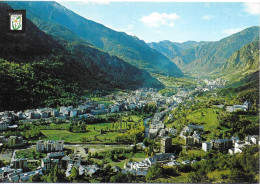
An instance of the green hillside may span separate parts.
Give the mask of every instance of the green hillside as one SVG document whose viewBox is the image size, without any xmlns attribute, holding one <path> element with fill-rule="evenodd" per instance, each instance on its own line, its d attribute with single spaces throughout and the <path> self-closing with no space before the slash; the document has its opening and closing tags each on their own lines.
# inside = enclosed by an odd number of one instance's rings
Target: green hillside
<svg viewBox="0 0 260 184">
<path fill-rule="evenodd" d="M 237 51 L 228 59 L 227 60 L 225 64 L 216 71 L 217 74 L 218 72 L 218 76 L 222 76 L 227 80 L 236 82 L 241 80 L 245 78 L 247 76 L 255 72 L 259 71 L 259 45 L 258 41 L 254 41 L 254 42 L 248 44 L 243 47 Z"/>
<path fill-rule="evenodd" d="M 81 95 L 85 94 L 86 90 L 97 90 L 134 89 L 141 87 L 160 87 L 163 85 L 146 72 L 125 62 L 117 57 L 108 54 L 95 48 L 84 42 L 80 42 L 78 37 L 65 29 L 59 29 L 55 25 L 45 24 L 41 22 L 49 32 L 58 33 L 50 35 L 45 33 L 29 20 L 27 20 L 27 29 L 26 34 L 15 37 L 14 36 L 5 34 L 4 26 L 5 10 L 10 8 L 7 4 L 0 2 L 0 72 L 1 84 L 0 94 L 1 110 L 25 109 L 40 106 L 52 106 L 76 103 Z M 66 41 L 69 37 L 62 37 L 63 33 L 70 36 L 71 41 Z"/>
<path fill-rule="evenodd" d="M 215 42 L 194 42 L 190 41 L 188 42 L 180 43 L 165 41 L 157 43 L 150 43 L 149 45 L 153 48 L 164 54 L 166 56 L 186 73 L 194 75 L 201 76 L 207 75 L 219 68 L 223 66 L 228 58 L 232 56 L 232 54 L 243 47 L 243 46 L 252 42 L 259 39 L 259 26 L 254 26 L 241 31 L 237 33 Z"/>
<path fill-rule="evenodd" d="M 53 23 L 56 23 L 61 25 L 87 41 L 87 42 L 108 52 L 113 55 L 117 56 L 129 63 L 134 65 L 149 72 L 162 74 L 174 76 L 182 76 L 181 70 L 165 56 L 157 51 L 150 48 L 145 42 L 141 40 L 136 37 L 130 36 L 125 33 L 115 31 L 93 21 L 88 20 L 69 10 L 59 4 L 55 2 L 23 2 L 8 2 L 8 4 L 14 8 L 23 9 L 27 9 L 27 14 L 30 20 L 35 21 L 34 17 L 38 17 L 39 19 Z"/>
<path fill-rule="evenodd" d="M 219 41 L 203 45 L 186 51 L 184 55 L 183 55 L 186 60 L 184 60 L 185 64 L 182 68 L 184 71 L 199 75 L 202 74 L 206 75 L 211 72 L 222 66 L 229 57 L 236 51 L 241 48 L 245 45 L 259 39 L 259 27 L 255 26 L 256 27 L 251 27 L 244 30 L 238 33 L 234 34 Z"/>
</svg>

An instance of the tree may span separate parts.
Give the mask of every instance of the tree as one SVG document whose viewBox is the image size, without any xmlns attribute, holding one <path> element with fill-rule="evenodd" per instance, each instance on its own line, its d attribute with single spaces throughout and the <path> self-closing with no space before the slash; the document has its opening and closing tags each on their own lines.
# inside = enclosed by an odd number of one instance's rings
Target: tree
<svg viewBox="0 0 260 184">
<path fill-rule="evenodd" d="M 31 176 L 29 180 L 28 181 L 28 182 L 32 183 L 36 183 L 44 181 L 43 180 L 40 175 L 41 174 L 36 174 L 32 176 Z"/>
<path fill-rule="evenodd" d="M 73 167 L 71 171 L 71 173 L 69 177 L 70 181 L 76 180 L 79 176 L 79 172 L 77 168 L 75 167 Z"/>
<path fill-rule="evenodd" d="M 110 178 L 110 183 L 128 183 L 129 182 L 128 179 L 127 175 L 123 173 L 118 172 L 120 173 L 118 173 Z"/>
<path fill-rule="evenodd" d="M 153 180 L 160 177 L 162 175 L 163 171 L 161 167 L 157 164 L 153 166 L 148 170 L 148 172 L 146 176 L 146 181 L 149 182 L 152 180 Z"/>
</svg>

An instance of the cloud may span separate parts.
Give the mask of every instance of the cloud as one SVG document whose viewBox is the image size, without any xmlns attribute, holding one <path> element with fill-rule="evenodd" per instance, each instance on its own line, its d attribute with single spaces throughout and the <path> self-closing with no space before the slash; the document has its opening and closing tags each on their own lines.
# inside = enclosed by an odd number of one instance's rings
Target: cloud
<svg viewBox="0 0 260 184">
<path fill-rule="evenodd" d="M 227 35 L 231 35 L 241 31 L 246 28 L 244 27 L 242 28 L 232 28 L 223 30 L 222 33 L 226 34 Z"/>
<path fill-rule="evenodd" d="M 244 2 L 245 11 L 250 14 L 255 15 L 260 15 L 260 3 L 258 2 L 246 2 L 245 4 Z"/>
<path fill-rule="evenodd" d="M 204 15 L 202 18 L 202 19 L 207 20 L 209 20 L 215 17 L 216 16 L 210 15 Z"/>
<path fill-rule="evenodd" d="M 169 13 L 171 14 L 164 13 L 160 13 L 154 12 L 147 16 L 144 16 L 139 20 L 148 26 L 151 27 L 158 27 L 162 25 L 167 26 L 173 27 L 174 25 L 173 19 L 174 20 L 181 18 L 175 13 Z"/>
</svg>

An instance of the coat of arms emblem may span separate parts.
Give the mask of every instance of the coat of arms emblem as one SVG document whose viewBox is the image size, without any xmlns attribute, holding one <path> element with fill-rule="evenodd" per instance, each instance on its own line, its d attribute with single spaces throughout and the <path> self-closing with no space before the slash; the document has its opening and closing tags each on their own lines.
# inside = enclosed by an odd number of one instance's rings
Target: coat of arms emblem
<svg viewBox="0 0 260 184">
<path fill-rule="evenodd" d="M 24 34 L 26 31 L 26 10 L 7 10 L 6 13 L 6 32 L 9 34 L 17 35 Z"/>
<path fill-rule="evenodd" d="M 22 14 L 18 14 L 20 15 L 11 15 L 10 22 L 11 20 L 10 25 L 10 30 L 22 30 Z"/>
</svg>

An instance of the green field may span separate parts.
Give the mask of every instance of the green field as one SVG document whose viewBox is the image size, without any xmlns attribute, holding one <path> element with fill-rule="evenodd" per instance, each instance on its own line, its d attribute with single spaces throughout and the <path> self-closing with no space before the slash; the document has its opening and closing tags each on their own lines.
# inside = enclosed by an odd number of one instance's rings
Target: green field
<svg viewBox="0 0 260 184">
<path fill-rule="evenodd" d="M 95 101 L 99 104 L 105 104 L 103 105 L 107 106 L 111 104 L 112 104 L 114 103 L 110 101 L 103 98 L 95 97 L 96 98 L 91 98 L 91 100 Z"/>
<path fill-rule="evenodd" d="M 209 131 L 218 127 L 219 125 L 217 118 L 217 115 L 219 114 L 215 113 L 220 111 L 220 109 L 218 108 L 202 108 L 198 110 L 196 110 L 188 114 L 187 119 L 188 119 L 196 124 L 200 124 L 203 123 L 205 130 L 205 131 Z"/>
<path fill-rule="evenodd" d="M 42 139 L 49 140 L 64 140 L 65 142 L 76 143 L 86 142 L 97 143 L 110 143 L 115 142 L 115 138 L 118 134 L 118 132 L 110 131 L 108 130 L 112 129 L 111 123 L 104 123 L 88 124 L 87 127 L 87 132 L 78 133 L 70 132 L 65 128 L 69 125 L 65 123 L 63 124 L 58 124 L 60 125 L 52 124 L 48 125 L 48 129 L 44 126 L 39 126 L 39 130 L 40 128 L 42 133 L 43 134 Z M 141 118 L 138 116 L 129 116 L 133 121 L 137 122 Z M 128 117 L 123 117 L 122 119 L 126 121 L 128 120 Z M 101 134 L 101 129 L 105 131 L 105 133 Z M 127 123 L 133 125 L 134 122 L 129 122 Z M 125 128 L 123 125 L 123 129 Z M 85 139 L 84 141 L 82 140 Z"/>
</svg>

